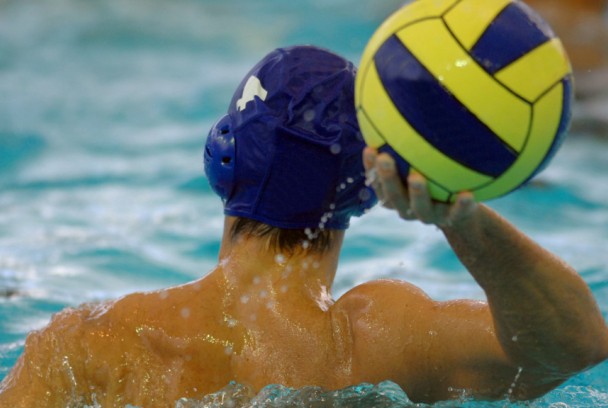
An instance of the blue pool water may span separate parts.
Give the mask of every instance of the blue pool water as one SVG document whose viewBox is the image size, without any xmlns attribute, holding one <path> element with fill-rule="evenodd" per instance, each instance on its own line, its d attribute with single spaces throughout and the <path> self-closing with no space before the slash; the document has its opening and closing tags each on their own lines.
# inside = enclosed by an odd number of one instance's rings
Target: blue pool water
<svg viewBox="0 0 608 408">
<path fill-rule="evenodd" d="M 209 125 L 223 112 L 235 86 L 251 65 L 274 47 L 309 42 L 332 49 L 357 62 L 367 39 L 382 19 L 401 1 L 302 0 L 294 3 L 280 0 L 131 0 L 100 0 L 95 2 L 80 0 L 0 0 L 0 378 L 4 377 L 21 352 L 27 331 L 45 326 L 52 313 L 69 306 L 177 284 L 202 276 L 215 264 L 222 224 L 221 204 L 211 193 L 202 171 L 202 145 Z M 490 203 L 524 231 L 576 267 L 591 287 L 606 319 L 608 315 L 608 165 L 606 140 L 575 133 L 568 141 L 536 185 Z M 438 230 L 413 223 L 394 228 L 394 215 L 378 207 L 367 216 L 352 222 L 334 289 L 336 297 L 354 285 L 373 278 L 394 277 L 410 280 L 438 299 L 471 298 L 483 299 L 483 294 L 450 251 Z M 608 407 L 608 362 L 578 376 L 528 407 Z M 316 390 L 293 391 L 275 387 L 254 398 L 283 407 L 297 400 L 306 407 L 306 398 L 351 399 L 351 406 L 363 406 L 373 400 L 377 406 L 405 406 L 408 398 L 389 383 L 328 395 Z M 462 401 L 459 406 L 483 407 L 486 403 Z M 238 389 L 229 388 L 222 393 L 238 398 Z M 201 405 L 191 401 L 182 401 L 183 407 Z M 512 406 L 504 400 L 495 406 Z"/>
</svg>

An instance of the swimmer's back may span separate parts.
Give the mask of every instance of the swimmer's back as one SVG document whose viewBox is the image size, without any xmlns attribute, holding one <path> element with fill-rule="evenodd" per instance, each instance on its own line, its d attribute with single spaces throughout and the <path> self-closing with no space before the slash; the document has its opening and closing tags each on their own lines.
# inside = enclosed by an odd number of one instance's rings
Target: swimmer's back
<svg viewBox="0 0 608 408">
<path fill-rule="evenodd" d="M 29 336 L 24 354 L 11 375 L 21 377 L 18 385 L 2 397 L 16 407 L 64 407 L 66 402 L 86 396 L 81 402 L 90 404 L 95 401 L 103 406 L 122 406 L 128 404 L 150 408 L 169 406 L 181 397 L 198 398 L 222 388 L 232 381 L 252 386 L 256 391 L 268 384 L 277 383 L 296 388 L 314 384 L 335 389 L 364 382 L 377 383 L 388 379 L 398 383 L 413 400 L 426 401 L 453 398 L 466 389 L 478 395 L 492 398 L 504 396 L 518 371 L 507 359 L 496 338 L 488 307 L 485 303 L 470 301 L 434 302 L 413 285 L 399 281 L 383 280 L 366 283 L 349 291 L 335 303 L 311 302 L 304 296 L 285 294 L 285 298 L 275 297 L 276 304 L 269 304 L 265 295 L 252 298 L 234 297 L 229 285 L 216 274 L 199 281 L 160 292 L 129 295 L 115 302 L 66 311 L 57 315 L 48 327 Z"/>
<path fill-rule="evenodd" d="M 150 408 L 170 406 L 181 397 L 198 399 L 222 388 L 233 380 L 258 390 L 268 384 L 277 383 L 297 388 L 314 384 L 337 389 L 351 384 L 352 341 L 348 316 L 308 301 L 283 302 L 277 298 L 277 304 L 269 304 L 265 297 L 247 298 L 233 291 L 220 275 L 213 273 L 198 281 L 158 292 L 131 294 L 116 301 L 65 310 L 55 315 L 47 327 L 28 336 L 25 351 L 7 381 L 8 391 L 1 396 L 14 407 L 65 407 L 68 400 L 88 404 L 96 402 L 102 406 L 122 406 L 129 404 Z"/>
</svg>

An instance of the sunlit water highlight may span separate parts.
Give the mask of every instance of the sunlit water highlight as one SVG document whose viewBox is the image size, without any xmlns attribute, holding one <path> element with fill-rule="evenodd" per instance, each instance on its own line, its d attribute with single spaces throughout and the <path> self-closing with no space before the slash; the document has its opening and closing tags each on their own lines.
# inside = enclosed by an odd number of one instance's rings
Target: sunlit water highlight
<svg viewBox="0 0 608 408">
<path fill-rule="evenodd" d="M 341 0 L 308 0 L 299 2 L 227 0 L 151 0 L 86 2 L 79 0 L 7 0 L 0 3 L 0 378 L 4 377 L 23 349 L 26 332 L 45 326 L 51 314 L 66 307 L 179 284 L 202 276 L 215 264 L 222 224 L 220 203 L 210 192 L 202 173 L 202 147 L 206 130 L 224 109 L 236 83 L 259 57 L 277 46 L 312 42 L 335 50 L 356 61 L 373 29 L 398 1 L 380 6 L 372 0 L 356 3 Z M 576 135 L 569 140 L 537 184 L 491 204 L 532 237 L 576 267 L 593 290 L 605 318 L 608 314 L 608 164 L 605 141 Z M 396 229 L 394 215 L 378 207 L 365 217 L 355 220 L 346 241 L 333 295 L 338 296 L 357 283 L 384 277 L 407 279 L 438 299 L 470 298 L 483 299 L 483 295 L 434 228 L 405 223 Z M 182 407 L 238 406 L 304 407 L 319 406 L 414 406 L 399 388 L 389 382 L 373 385 L 363 385 L 336 392 L 325 392 L 315 387 L 297 391 L 271 385 L 257 395 L 235 383 L 201 401 L 179 401 Z M 608 364 L 603 364 L 578 376 L 527 407 L 608 407 Z M 488 403 L 464 399 L 457 406 L 486 407 Z M 505 400 L 489 406 L 518 406 Z M 435 406 L 455 406 L 453 401 Z"/>
</svg>

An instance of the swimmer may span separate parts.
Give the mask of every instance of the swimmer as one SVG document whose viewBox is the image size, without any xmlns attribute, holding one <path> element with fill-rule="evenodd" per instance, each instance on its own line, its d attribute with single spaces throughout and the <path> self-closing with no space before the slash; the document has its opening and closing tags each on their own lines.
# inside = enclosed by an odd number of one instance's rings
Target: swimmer
<svg viewBox="0 0 608 408">
<path fill-rule="evenodd" d="M 399 180 L 392 157 L 364 147 L 357 125 L 353 101 L 354 65 L 331 52 L 308 46 L 275 50 L 255 66 L 238 87 L 226 115 L 214 125 L 207 140 L 204 163 L 211 185 L 223 201 L 226 218 L 217 267 L 198 281 L 156 292 L 131 294 L 115 301 L 66 310 L 56 315 L 46 328 L 29 334 L 22 356 L 0 386 L 0 407 L 63 407 L 76 403 L 114 407 L 131 405 L 149 408 L 171 406 L 181 397 L 198 399 L 235 381 L 258 390 L 271 383 L 297 388 L 315 385 L 335 390 L 363 382 L 376 383 L 389 379 L 400 385 L 413 401 L 429 402 L 471 396 L 482 399 L 531 399 L 544 394 L 571 377 L 608 357 L 608 329 L 587 285 L 572 268 L 531 240 L 486 205 L 474 203 L 470 193 L 461 193 L 453 205 L 431 202 L 424 177 L 412 173 L 406 186 Z M 395 228 L 407 228 L 406 220 L 436 225 L 487 295 L 488 303 L 468 300 L 437 302 L 404 280 L 376 280 L 356 286 L 335 302 L 330 295 L 349 218 L 362 214 L 376 202 L 376 196 L 402 220 Z"/>
</svg>

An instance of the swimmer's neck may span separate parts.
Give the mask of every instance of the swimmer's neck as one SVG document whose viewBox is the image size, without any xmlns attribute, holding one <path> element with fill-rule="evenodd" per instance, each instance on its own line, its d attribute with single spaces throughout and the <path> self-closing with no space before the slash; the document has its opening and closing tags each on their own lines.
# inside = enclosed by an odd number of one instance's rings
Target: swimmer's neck
<svg viewBox="0 0 608 408">
<path fill-rule="evenodd" d="M 339 255 L 342 244 L 344 233 L 340 232 L 336 234 L 332 247 L 323 253 L 307 253 L 303 251 L 291 255 L 278 252 L 268 248 L 264 239 L 253 237 L 240 237 L 235 240 L 231 239 L 229 232 L 233 219 L 227 216 L 224 227 L 224 233 L 219 255 L 218 271 L 222 273 L 229 284 L 245 290 L 250 286 L 257 286 L 261 284 L 274 287 L 278 292 L 287 285 L 291 287 L 300 287 L 309 291 L 327 291 L 331 289 L 337 268 Z"/>
</svg>

